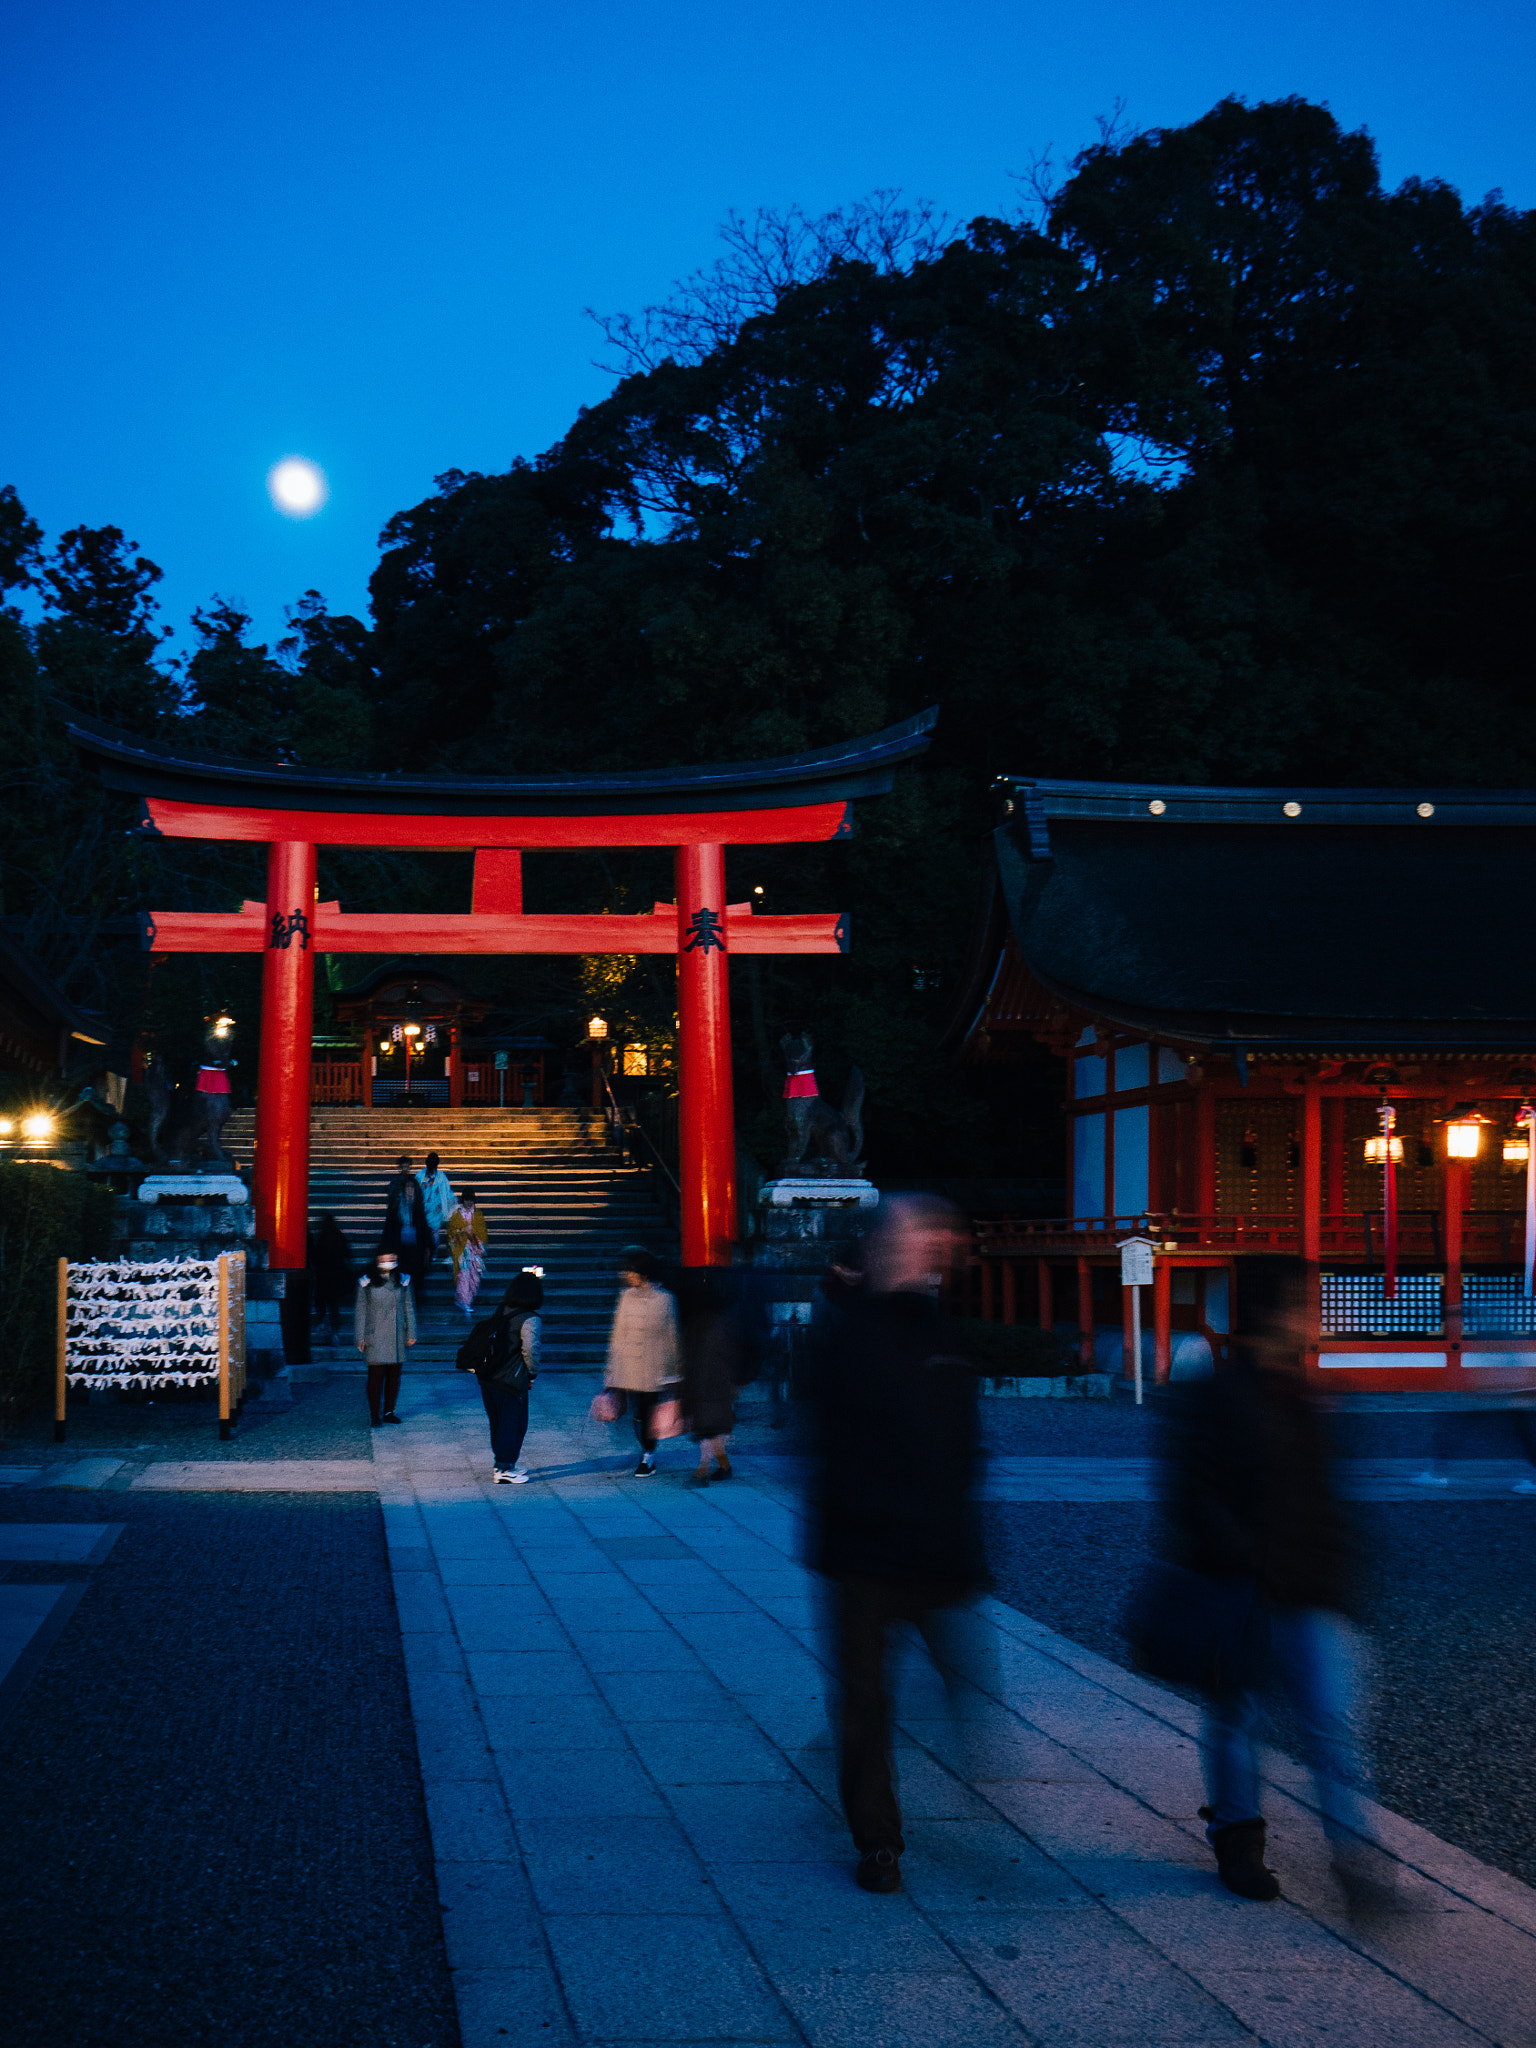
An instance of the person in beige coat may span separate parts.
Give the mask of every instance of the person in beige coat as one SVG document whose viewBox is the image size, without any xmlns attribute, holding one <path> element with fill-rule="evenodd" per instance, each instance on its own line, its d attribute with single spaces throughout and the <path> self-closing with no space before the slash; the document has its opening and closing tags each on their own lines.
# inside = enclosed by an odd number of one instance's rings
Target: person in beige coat
<svg viewBox="0 0 1536 2048">
<path fill-rule="evenodd" d="M 654 1476 L 656 1440 L 653 1423 L 658 1402 L 681 1395 L 682 1355 L 675 1297 L 659 1283 L 660 1261 L 644 1247 L 630 1245 L 621 1251 L 618 1262 L 620 1288 L 609 1343 L 605 1385 L 627 1394 L 640 1451 L 634 1477 Z"/>
<path fill-rule="evenodd" d="M 367 1363 L 367 1398 L 373 1427 L 400 1421 L 395 1409 L 406 1350 L 415 1344 L 417 1332 L 412 1288 L 408 1276 L 399 1273 L 396 1254 L 381 1250 L 358 1282 L 355 1310 L 355 1342 Z"/>
</svg>

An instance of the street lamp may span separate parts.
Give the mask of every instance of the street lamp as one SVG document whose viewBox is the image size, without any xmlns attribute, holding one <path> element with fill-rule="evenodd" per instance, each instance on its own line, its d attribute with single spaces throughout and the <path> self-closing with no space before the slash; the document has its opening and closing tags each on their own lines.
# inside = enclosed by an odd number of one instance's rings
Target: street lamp
<svg viewBox="0 0 1536 2048">
<path fill-rule="evenodd" d="M 1387 1164 L 1389 1159 L 1393 1165 L 1402 1163 L 1404 1157 L 1403 1142 L 1400 1136 L 1394 1135 L 1374 1135 L 1364 1140 L 1364 1156 L 1367 1163 L 1380 1166 Z"/>
<path fill-rule="evenodd" d="M 30 1143 L 42 1143 L 51 1139 L 55 1132 L 55 1123 L 53 1117 L 45 1112 L 33 1112 L 22 1119 L 21 1128 L 23 1137 Z"/>
<path fill-rule="evenodd" d="M 588 1029 L 588 1036 L 591 1041 L 603 1041 L 607 1039 L 609 1034 L 609 1027 L 607 1021 L 599 1015 L 594 1015 L 589 1018 Z"/>
</svg>

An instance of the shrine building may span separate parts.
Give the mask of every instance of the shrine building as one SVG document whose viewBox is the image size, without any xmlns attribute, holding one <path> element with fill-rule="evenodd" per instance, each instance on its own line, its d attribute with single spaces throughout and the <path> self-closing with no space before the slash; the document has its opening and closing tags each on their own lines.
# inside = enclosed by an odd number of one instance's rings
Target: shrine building
<svg viewBox="0 0 1536 2048">
<path fill-rule="evenodd" d="M 1066 1061 L 1066 1215 L 977 1222 L 983 1314 L 1075 1329 L 1084 1370 L 1107 1329 L 1128 1331 L 1130 1290 L 1121 1288 L 1119 1244 L 1134 1234 L 1153 1240 L 1152 1345 L 1155 1378 L 1167 1380 L 1175 1357 L 1221 1359 L 1245 1257 L 1278 1251 L 1304 1256 L 1314 1275 L 1309 1379 L 1333 1391 L 1536 1389 L 1530 1100 L 1536 1091 L 1536 968 L 1517 911 L 1536 881 L 1536 791 L 1231 789 L 1014 779 L 1002 783 L 986 929 L 955 1038 L 965 1060 L 1007 1066 L 1041 1042 Z"/>
</svg>

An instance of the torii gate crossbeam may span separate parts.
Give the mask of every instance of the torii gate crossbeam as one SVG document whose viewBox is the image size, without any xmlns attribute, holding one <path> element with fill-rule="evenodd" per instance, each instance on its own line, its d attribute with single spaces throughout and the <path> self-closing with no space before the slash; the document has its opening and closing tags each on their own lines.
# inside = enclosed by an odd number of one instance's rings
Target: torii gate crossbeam
<svg viewBox="0 0 1536 2048">
<path fill-rule="evenodd" d="M 888 791 L 896 767 L 926 749 L 937 712 L 932 710 L 866 739 L 772 761 L 636 774 L 549 778 L 383 778 L 155 753 L 150 743 L 65 711 L 65 720 L 81 756 L 107 787 L 142 799 L 141 829 L 158 836 L 268 843 L 268 896 L 235 912 L 146 913 L 144 942 L 152 951 L 262 953 L 263 994 L 254 1173 L 257 1225 L 276 1269 L 303 1267 L 307 1257 L 310 1050 L 315 953 L 672 953 L 677 960 L 683 1264 L 729 1264 L 735 1232 L 735 1148 L 731 1077 L 728 966 L 730 952 L 790 954 L 846 952 L 848 920 L 833 914 L 761 916 L 725 901 L 725 847 L 840 839 L 850 834 L 852 798 Z M 355 914 L 316 899 L 316 852 L 320 845 L 475 851 L 474 907 L 465 916 Z M 677 901 L 638 915 L 524 915 L 520 852 L 530 848 L 666 845 L 674 850 Z"/>
</svg>

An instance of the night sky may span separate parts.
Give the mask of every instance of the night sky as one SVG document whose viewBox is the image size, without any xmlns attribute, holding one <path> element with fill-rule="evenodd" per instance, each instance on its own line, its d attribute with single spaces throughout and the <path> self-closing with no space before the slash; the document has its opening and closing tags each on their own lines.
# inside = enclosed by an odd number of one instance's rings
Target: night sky
<svg viewBox="0 0 1536 2048">
<path fill-rule="evenodd" d="M 0 151 L 5 199 L 0 471 L 52 537 L 73 523 L 121 525 L 167 573 L 160 595 L 172 625 L 216 592 L 244 602 L 268 638 L 304 588 L 362 615 L 380 526 L 448 469 L 496 468 L 545 448 L 611 382 L 592 362 L 602 343 L 582 309 L 636 309 L 716 254 L 715 228 L 729 211 L 798 204 L 814 213 L 891 186 L 963 218 L 1020 209 L 1019 175 L 1042 150 L 1068 160 L 1120 101 L 1132 127 L 1185 123 L 1224 95 L 1314 97 L 1377 138 L 1386 179 L 1441 176 L 1473 199 L 1498 186 L 1514 205 L 1536 204 L 1536 137 L 1528 113 L 1536 14 L 1526 0 L 1289 0 L 1285 8 L 1124 0 L 928 6 L 849 0 L 571 7 L 344 0 L 141 7 L 65 3 L 11 7 L 0 56 Z M 285 519 L 267 496 L 267 471 L 291 454 L 323 466 L 331 497 L 313 518 Z"/>
</svg>

